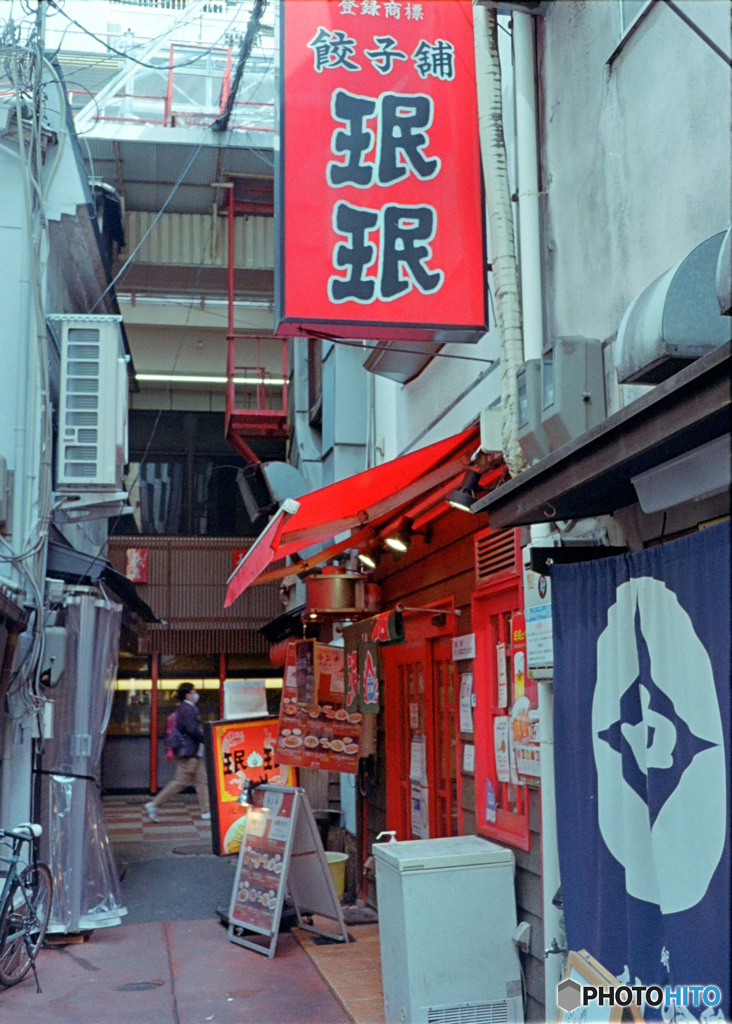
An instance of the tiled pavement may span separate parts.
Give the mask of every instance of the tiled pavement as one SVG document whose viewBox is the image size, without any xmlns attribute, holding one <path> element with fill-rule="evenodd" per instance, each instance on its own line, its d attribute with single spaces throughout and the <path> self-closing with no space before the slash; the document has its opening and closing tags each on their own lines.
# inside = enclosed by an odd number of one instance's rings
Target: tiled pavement
<svg viewBox="0 0 732 1024">
<path fill-rule="evenodd" d="M 158 822 L 150 822 L 144 807 L 150 796 L 105 796 L 102 801 L 109 836 L 113 845 L 129 843 L 170 841 L 182 845 L 203 842 L 211 843 L 210 821 L 201 820 L 199 805 L 194 794 L 177 795 L 158 810 Z"/>
<path fill-rule="evenodd" d="M 347 944 L 331 943 L 319 944 L 319 940 L 311 933 L 296 928 L 291 932 L 354 1024 L 384 1024 L 384 1016 L 378 924 L 348 925 L 348 931 L 354 941 Z M 178 848 L 197 845 L 201 849 L 210 842 L 210 822 L 201 820 L 196 795 L 186 794 L 173 799 L 159 809 L 159 822 L 153 823 L 148 818 L 143 806 L 149 796 L 106 796 L 103 803 L 109 835 L 120 856 L 124 858 L 125 844 L 157 844 L 164 842 Z"/>
</svg>

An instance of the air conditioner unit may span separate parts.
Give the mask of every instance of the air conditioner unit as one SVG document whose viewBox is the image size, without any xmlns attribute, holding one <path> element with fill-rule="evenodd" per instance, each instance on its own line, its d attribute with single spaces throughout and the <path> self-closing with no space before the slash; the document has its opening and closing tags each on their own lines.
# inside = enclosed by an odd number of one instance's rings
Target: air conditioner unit
<svg viewBox="0 0 732 1024">
<path fill-rule="evenodd" d="M 60 327 L 61 354 L 56 486 L 61 491 L 121 490 L 123 469 L 128 459 L 128 405 L 127 360 L 124 350 L 120 326 L 122 317 L 113 315 L 63 315 L 48 318 Z"/>
<path fill-rule="evenodd" d="M 529 14 L 546 16 L 550 11 L 553 4 L 557 0 L 478 0 L 479 5 L 494 9 L 500 14 L 505 14 L 509 15 L 515 12 Z"/>
</svg>

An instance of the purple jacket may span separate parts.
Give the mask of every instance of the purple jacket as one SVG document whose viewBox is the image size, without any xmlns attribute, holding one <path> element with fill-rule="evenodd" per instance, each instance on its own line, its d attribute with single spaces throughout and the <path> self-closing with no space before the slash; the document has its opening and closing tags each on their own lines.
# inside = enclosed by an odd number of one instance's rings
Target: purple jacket
<svg viewBox="0 0 732 1024">
<path fill-rule="evenodd" d="M 176 711 L 176 728 L 182 740 L 181 744 L 176 754 L 177 757 L 191 757 L 196 756 L 199 744 L 203 742 L 204 736 L 200 721 L 200 715 L 195 705 L 187 700 L 182 700 Z"/>
</svg>

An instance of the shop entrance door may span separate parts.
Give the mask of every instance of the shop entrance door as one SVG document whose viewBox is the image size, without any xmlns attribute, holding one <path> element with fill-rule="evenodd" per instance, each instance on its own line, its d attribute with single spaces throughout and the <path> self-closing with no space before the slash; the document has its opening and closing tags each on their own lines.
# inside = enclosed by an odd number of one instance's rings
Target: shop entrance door
<svg viewBox="0 0 732 1024">
<path fill-rule="evenodd" d="M 386 751 L 387 827 L 396 830 L 398 839 L 456 836 L 458 812 L 457 779 L 458 698 L 454 663 L 452 659 L 451 636 L 436 630 L 429 616 L 405 617 L 406 643 L 383 650 L 385 675 L 384 688 Z"/>
</svg>

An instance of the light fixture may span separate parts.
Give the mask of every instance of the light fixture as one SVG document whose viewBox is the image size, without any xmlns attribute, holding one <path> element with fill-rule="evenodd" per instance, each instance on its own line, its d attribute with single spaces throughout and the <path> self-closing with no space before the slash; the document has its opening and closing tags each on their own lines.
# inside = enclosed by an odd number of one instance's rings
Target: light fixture
<svg viewBox="0 0 732 1024">
<path fill-rule="evenodd" d="M 358 558 L 362 565 L 370 569 L 375 569 L 380 561 L 380 555 L 376 549 L 366 549 L 358 553 Z"/>
<path fill-rule="evenodd" d="M 472 504 L 477 500 L 476 489 L 480 479 L 480 473 L 473 470 L 467 470 L 459 487 L 450 492 L 446 498 L 447 503 L 452 507 L 463 511 L 470 512 Z"/>
<path fill-rule="evenodd" d="M 411 544 L 411 538 L 408 530 L 403 528 L 392 531 L 385 539 L 385 544 L 392 550 L 399 553 L 406 552 Z"/>
<path fill-rule="evenodd" d="M 261 785 L 266 783 L 266 777 L 262 776 L 257 781 L 247 777 L 244 782 L 236 802 L 240 805 L 247 807 L 252 804 L 254 790 Z"/>
<path fill-rule="evenodd" d="M 405 516 L 398 524 L 396 528 L 390 531 L 384 538 L 384 543 L 393 551 L 399 553 L 403 553 L 407 551 L 411 543 L 413 535 L 418 534 L 424 537 L 427 544 L 431 539 L 431 531 L 429 527 L 425 530 L 416 530 L 413 526 L 413 522 L 410 518 Z"/>
<path fill-rule="evenodd" d="M 137 381 L 146 382 L 155 382 L 177 384 L 193 384 L 226 385 L 228 377 L 197 374 L 165 374 L 136 372 Z M 239 377 L 232 380 L 235 385 L 258 385 L 281 387 L 285 382 L 283 378 L 277 377 Z"/>
</svg>

